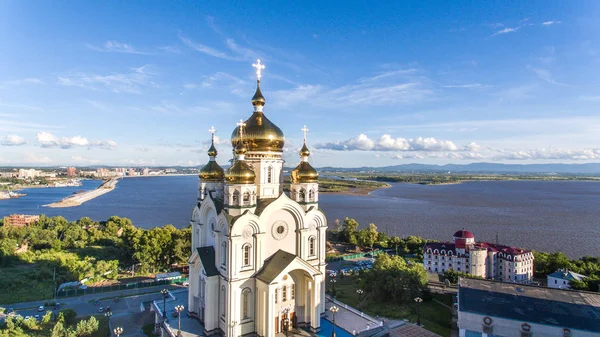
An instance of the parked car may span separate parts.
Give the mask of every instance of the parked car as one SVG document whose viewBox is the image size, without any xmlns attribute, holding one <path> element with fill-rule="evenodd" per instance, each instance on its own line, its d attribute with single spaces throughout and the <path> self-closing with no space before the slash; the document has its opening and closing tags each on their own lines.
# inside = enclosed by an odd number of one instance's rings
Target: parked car
<svg viewBox="0 0 600 337">
<path fill-rule="evenodd" d="M 185 281 L 187 282 L 183 282 L 182 285 L 185 287 L 189 287 L 189 282 Z"/>
<path fill-rule="evenodd" d="M 34 316 L 36 320 L 40 320 L 40 316 L 41 315 L 37 314 Z"/>
<path fill-rule="evenodd" d="M 14 310 L 13 308 L 9 308 L 6 310 L 6 314 L 9 314 L 15 311 Z"/>
<path fill-rule="evenodd" d="M 42 305 L 38 307 L 37 311 L 39 312 L 43 312 L 45 308 L 44 307 L 43 305 Z"/>
<path fill-rule="evenodd" d="M 104 309 L 102 306 L 98 308 L 98 312 L 101 313 L 105 312 L 104 311 Z"/>
<path fill-rule="evenodd" d="M 177 311 L 173 310 L 171 313 L 172 317 L 177 317 L 178 315 Z"/>
</svg>

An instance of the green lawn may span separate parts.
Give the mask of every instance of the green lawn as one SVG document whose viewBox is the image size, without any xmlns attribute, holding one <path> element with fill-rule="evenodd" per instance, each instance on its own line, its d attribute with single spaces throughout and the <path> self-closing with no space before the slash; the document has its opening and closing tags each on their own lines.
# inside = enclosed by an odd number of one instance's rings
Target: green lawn
<svg viewBox="0 0 600 337">
<path fill-rule="evenodd" d="M 52 280 L 52 274 L 46 275 L 41 275 L 39 270 L 36 264 L 24 264 L 6 268 L 0 268 L 0 287 L 3 290 L 0 294 L 0 304 L 5 304 L 24 302 L 47 299 L 53 299 L 54 282 Z"/>
<path fill-rule="evenodd" d="M 371 316 L 380 316 L 392 319 L 407 319 L 412 322 L 416 322 L 417 318 L 416 309 L 416 305 L 413 303 L 406 304 L 402 303 L 383 303 L 379 301 L 369 299 L 368 294 L 363 293 L 360 309 Z M 450 336 L 451 326 L 451 311 L 443 305 L 433 300 L 422 302 L 420 308 L 420 320 L 425 329 L 429 330 L 442 336 Z M 357 277 L 338 277 L 336 284 L 336 299 L 347 304 L 358 308 L 359 297 L 356 291 L 359 287 Z M 433 294 L 433 298 L 449 306 L 452 305 L 452 295 Z M 331 290 L 329 281 L 328 280 L 328 294 Z"/>
</svg>

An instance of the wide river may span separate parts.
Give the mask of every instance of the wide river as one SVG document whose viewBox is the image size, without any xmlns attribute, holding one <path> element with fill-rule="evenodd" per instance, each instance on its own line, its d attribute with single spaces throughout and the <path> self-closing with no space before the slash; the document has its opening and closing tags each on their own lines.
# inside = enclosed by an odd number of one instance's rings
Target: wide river
<svg viewBox="0 0 600 337">
<path fill-rule="evenodd" d="M 562 251 L 574 258 L 586 255 L 600 256 L 600 183 L 572 181 L 566 182 L 538 181 L 486 181 L 447 185 L 394 184 L 391 188 L 379 189 L 366 196 L 351 196 L 335 194 L 320 194 L 320 207 L 324 210 L 330 224 L 347 216 L 355 219 L 363 226 L 374 222 L 380 230 L 399 236 L 415 235 L 440 240 L 449 240 L 456 230 L 464 228 L 474 232 L 476 240 L 496 242 L 496 236 L 500 243 L 526 248 L 551 252 Z M 28 195 L 20 199 L 0 200 L 0 217 L 13 213 L 61 215 L 71 221 L 86 216 L 96 220 L 104 220 L 113 215 L 130 218 L 138 227 L 150 228 L 170 223 L 178 227 L 187 226 L 197 195 L 198 176 L 153 177 L 127 178 L 120 180 L 115 190 L 77 207 L 65 208 L 45 208 L 40 206 L 62 199 L 75 191 L 94 189 L 101 181 L 93 180 L 83 181 L 84 185 L 80 187 L 29 189 L 24 190 Z"/>
</svg>

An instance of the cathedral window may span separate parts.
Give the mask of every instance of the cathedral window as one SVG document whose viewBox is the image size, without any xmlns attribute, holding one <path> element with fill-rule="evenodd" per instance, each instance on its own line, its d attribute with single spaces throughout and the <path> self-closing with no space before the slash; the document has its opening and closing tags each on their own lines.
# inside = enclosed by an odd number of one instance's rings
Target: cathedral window
<svg viewBox="0 0 600 337">
<path fill-rule="evenodd" d="M 250 266 L 251 264 L 251 248 L 252 248 L 250 244 L 247 244 L 243 246 L 243 266 Z"/>
<path fill-rule="evenodd" d="M 250 289 L 247 288 L 242 291 L 242 318 L 245 319 L 249 318 L 249 309 L 250 293 Z"/>
<path fill-rule="evenodd" d="M 225 317 L 225 303 L 226 303 L 225 299 L 226 293 L 225 286 L 222 286 L 221 291 L 221 301 L 220 301 L 221 306 L 220 310 L 221 312 L 221 316 Z"/>
<path fill-rule="evenodd" d="M 221 263 L 224 267 L 226 265 L 227 257 L 227 244 L 226 242 L 222 242 L 221 249 L 222 249 L 221 256 Z"/>
<path fill-rule="evenodd" d="M 287 286 L 283 286 L 282 289 L 282 300 L 283 302 L 287 301 Z"/>
<path fill-rule="evenodd" d="M 302 188 L 302 190 L 300 190 L 299 195 L 299 200 L 301 201 L 305 201 L 305 192 Z"/>
<path fill-rule="evenodd" d="M 272 183 L 273 169 L 270 165 L 267 169 L 267 183 Z"/>
<path fill-rule="evenodd" d="M 309 190 L 309 201 L 314 201 L 315 197 L 315 193 L 314 190 L 310 189 L 312 190 Z"/>
<path fill-rule="evenodd" d="M 237 191 L 234 191 L 232 199 L 233 201 L 233 205 L 239 205 L 239 191 L 235 190 Z"/>
<path fill-rule="evenodd" d="M 245 192 L 243 195 L 243 199 L 244 205 L 249 205 L 250 203 L 250 194 L 249 192 Z"/>
<path fill-rule="evenodd" d="M 292 284 L 291 287 L 291 299 L 294 300 L 295 298 L 295 284 Z"/>
<path fill-rule="evenodd" d="M 315 254 L 315 241 L 316 241 L 315 237 L 310 237 L 309 240 L 309 256 L 314 256 Z"/>
<path fill-rule="evenodd" d="M 275 303 L 278 303 L 278 289 L 275 289 L 274 293 L 275 291 Z"/>
</svg>

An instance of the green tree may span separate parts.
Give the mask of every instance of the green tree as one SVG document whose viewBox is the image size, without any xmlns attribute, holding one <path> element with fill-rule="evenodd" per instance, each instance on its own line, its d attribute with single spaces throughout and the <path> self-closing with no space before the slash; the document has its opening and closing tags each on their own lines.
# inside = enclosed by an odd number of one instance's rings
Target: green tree
<svg viewBox="0 0 600 337">
<path fill-rule="evenodd" d="M 355 219 L 351 219 L 347 217 L 344 220 L 342 228 L 342 232 L 347 242 L 353 244 L 357 244 L 357 238 L 356 236 L 359 225 L 359 224 Z"/>
</svg>

